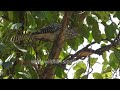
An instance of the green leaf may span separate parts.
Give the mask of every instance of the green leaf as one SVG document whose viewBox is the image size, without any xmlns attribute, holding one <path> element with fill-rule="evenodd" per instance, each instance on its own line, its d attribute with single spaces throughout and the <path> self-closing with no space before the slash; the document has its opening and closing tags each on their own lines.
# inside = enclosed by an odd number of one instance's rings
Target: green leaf
<svg viewBox="0 0 120 90">
<path fill-rule="evenodd" d="M 118 68 L 119 62 L 118 58 L 116 57 L 114 52 L 110 54 L 109 58 L 110 60 L 109 59 L 109 64 L 112 68 L 116 70 Z"/>
<path fill-rule="evenodd" d="M 92 33 L 90 33 L 88 40 L 90 42 L 92 42 L 93 38 Z"/>
<path fill-rule="evenodd" d="M 31 12 L 34 17 L 38 16 L 36 17 L 44 19 L 42 17 L 44 16 L 42 12 L 44 11 L 31 11 Z"/>
<path fill-rule="evenodd" d="M 107 37 L 107 38 L 111 39 L 115 37 L 116 31 L 116 27 L 112 22 L 110 25 L 106 25 L 105 28 L 105 33 Z"/>
<path fill-rule="evenodd" d="M 24 70 L 24 66 L 19 64 L 18 63 L 15 67 L 15 70 L 16 78 L 20 78 L 22 76 L 17 72 L 23 72 Z"/>
<path fill-rule="evenodd" d="M 79 45 L 83 43 L 84 41 L 84 39 L 81 35 L 77 37 L 77 41 L 79 42 Z"/>
<path fill-rule="evenodd" d="M 82 79 L 88 79 L 88 75 L 85 75 L 80 78 Z"/>
<path fill-rule="evenodd" d="M 101 33 L 98 26 L 98 25 L 97 21 L 96 24 L 95 22 L 92 28 L 92 35 L 94 39 L 97 43 L 101 43 L 100 42 L 102 38 Z"/>
<path fill-rule="evenodd" d="M 90 66 L 93 66 L 96 62 L 98 58 L 90 58 Z"/>
<path fill-rule="evenodd" d="M 102 76 L 104 79 L 111 79 L 112 75 L 112 72 L 105 72 L 107 73 L 103 73 Z"/>
<path fill-rule="evenodd" d="M 66 41 L 64 45 L 64 50 L 67 51 L 68 49 L 68 45 Z"/>
<path fill-rule="evenodd" d="M 81 35 L 87 39 L 88 39 L 89 35 L 89 31 L 87 26 L 85 25 L 84 24 L 82 30 L 81 27 L 79 31 Z"/>
<path fill-rule="evenodd" d="M 103 63 L 102 69 L 102 73 L 105 69 L 106 70 L 107 65 Z"/>
<path fill-rule="evenodd" d="M 18 72 L 18 74 L 20 74 L 23 79 L 31 79 L 31 78 L 30 74 L 29 74 L 25 72 Z"/>
<path fill-rule="evenodd" d="M 1 64 L 0 67 L 0 71 L 4 69 L 3 68 Z M 1 71 L 0 74 L 1 76 Z"/>
<path fill-rule="evenodd" d="M 68 40 L 67 43 L 72 49 L 76 51 L 78 48 L 78 46 L 84 42 L 84 38 L 80 35 L 78 37 Z M 74 43 L 74 44 L 73 45 L 73 43 Z"/>
<path fill-rule="evenodd" d="M 32 61 L 36 60 L 35 59 L 35 58 L 32 54 L 28 53 L 24 53 L 23 58 L 23 59 L 27 61 L 27 60 Z"/>
<path fill-rule="evenodd" d="M 5 50 L 7 46 L 5 44 L 1 43 L 0 44 L 0 50 L 1 52 Z"/>
<path fill-rule="evenodd" d="M 66 75 L 63 68 L 59 67 L 57 67 L 55 71 L 56 76 L 60 78 L 65 78 L 66 76 Z"/>
<path fill-rule="evenodd" d="M 57 66 L 55 73 L 57 77 L 61 77 L 62 75 L 62 68 L 58 67 Z"/>
<path fill-rule="evenodd" d="M 60 58 L 61 60 L 65 58 L 63 57 L 66 57 L 68 54 L 66 52 L 62 51 L 60 54 Z"/>
<path fill-rule="evenodd" d="M 88 16 L 86 20 L 88 25 L 90 26 L 94 24 L 96 21 L 92 16 Z"/>
<path fill-rule="evenodd" d="M 5 77 L 2 78 L 4 79 L 8 79 L 9 76 L 5 76 Z"/>
<path fill-rule="evenodd" d="M 116 49 L 114 49 L 114 53 L 115 55 L 118 59 L 120 62 L 120 50 Z"/>
<path fill-rule="evenodd" d="M 106 11 L 97 11 L 96 14 L 97 12 L 100 16 L 100 18 L 103 22 L 107 22 L 109 20 L 109 16 L 110 12 Z"/>
<path fill-rule="evenodd" d="M 102 38 L 105 39 L 106 38 L 106 34 L 101 34 Z"/>
<path fill-rule="evenodd" d="M 112 14 L 116 11 L 108 11 Z"/>
<path fill-rule="evenodd" d="M 94 79 L 103 79 L 102 75 L 99 73 L 96 72 L 94 73 L 93 74 Z"/>
<path fill-rule="evenodd" d="M 28 65 L 27 67 L 29 70 L 29 74 L 30 74 L 32 79 L 38 79 L 37 74 L 31 65 Z"/>
<path fill-rule="evenodd" d="M 111 72 L 111 70 L 112 70 L 110 66 L 109 66 L 103 71 L 101 72 L 104 73 Z"/>
<path fill-rule="evenodd" d="M 27 15 L 28 17 L 28 24 L 29 28 L 35 29 L 33 28 L 37 27 L 37 25 L 34 18 L 30 12 L 29 11 Z"/>
<path fill-rule="evenodd" d="M 10 22 L 6 20 L 6 21 L 3 22 L 3 26 L 4 25 L 2 28 L 2 30 L 6 30 L 8 27 L 10 23 Z"/>
<path fill-rule="evenodd" d="M 0 10 L 0 16 L 4 15 L 3 14 L 2 10 L 1 12 Z"/>
<path fill-rule="evenodd" d="M 8 11 L 8 16 L 11 22 L 12 20 L 13 22 L 13 11 Z"/>
<path fill-rule="evenodd" d="M 79 43 L 79 38 L 74 39 L 68 40 L 68 42 L 67 42 L 70 47 L 74 50 L 76 51 L 78 49 Z M 74 44 L 73 45 L 73 43 L 74 43 Z"/>
<path fill-rule="evenodd" d="M 106 34 L 101 34 L 102 38 L 105 39 L 106 39 Z M 103 42 L 108 43 L 108 41 L 107 40 L 103 40 Z"/>
<path fill-rule="evenodd" d="M 86 70 L 84 68 L 80 68 L 82 69 L 78 69 L 74 74 L 74 78 L 77 79 L 79 79 L 81 75 L 81 74 L 85 73 Z"/>
<path fill-rule="evenodd" d="M 50 23 L 58 21 L 57 20 L 58 13 L 57 13 L 53 11 L 44 11 L 44 14 L 47 19 L 47 21 Z"/>
<path fill-rule="evenodd" d="M 115 15 L 113 16 L 116 17 L 120 20 L 120 11 L 116 11 Z"/>
<path fill-rule="evenodd" d="M 103 43 L 102 45 L 101 43 L 101 47 L 103 47 L 107 45 Z"/>
<path fill-rule="evenodd" d="M 106 51 L 105 53 L 104 51 L 102 56 L 104 60 L 108 60 L 106 58 Z"/>
<path fill-rule="evenodd" d="M 106 65 L 108 64 L 108 61 L 106 57 L 106 52 L 103 52 L 103 53 L 102 57 L 104 61 L 103 64 Z"/>
<path fill-rule="evenodd" d="M 59 14 L 58 12 L 54 11 L 33 11 L 31 12 L 34 17 L 36 17 L 37 16 L 40 21 L 41 19 L 43 24 L 44 23 L 50 23 L 48 24 L 55 22 L 57 22 Z M 38 25 L 39 23 L 39 22 L 37 23 Z M 41 23 L 41 22 L 40 22 L 40 23 Z"/>
<path fill-rule="evenodd" d="M 82 68 L 86 70 L 86 68 L 87 68 L 85 63 L 81 61 L 82 62 L 77 63 L 73 68 L 73 70 L 77 70 Z"/>
<path fill-rule="evenodd" d="M 98 11 L 96 11 L 91 12 L 99 18 L 97 19 L 101 19 L 101 16 L 96 12 Z"/>
</svg>

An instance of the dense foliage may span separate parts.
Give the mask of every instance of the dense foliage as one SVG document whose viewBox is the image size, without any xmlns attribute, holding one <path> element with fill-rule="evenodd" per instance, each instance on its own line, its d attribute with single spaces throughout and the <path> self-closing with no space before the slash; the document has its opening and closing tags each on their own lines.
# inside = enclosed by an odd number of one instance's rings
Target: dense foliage
<svg viewBox="0 0 120 90">
<path fill-rule="evenodd" d="M 64 14 L 66 12 L 62 11 L 0 11 L 0 78 L 3 79 L 21 79 L 19 78 L 26 79 L 35 79 L 44 78 L 40 76 L 45 76 L 44 72 L 47 72 L 46 75 L 48 74 L 49 69 L 47 69 L 48 71 L 45 71 L 48 63 L 50 63 L 49 56 L 53 45 L 53 42 L 50 42 L 38 40 L 34 41 L 30 40 L 26 40 L 19 42 L 15 43 L 11 41 L 12 36 L 17 35 L 25 35 L 25 34 L 29 35 L 29 34 L 38 30 L 46 25 L 48 25 L 52 23 L 62 23 Z M 100 47 L 106 46 L 110 43 L 115 40 L 116 37 L 118 37 L 119 27 L 119 23 L 115 23 L 112 18 L 116 18 L 120 19 L 120 12 L 118 11 L 72 11 L 67 21 L 68 26 L 74 28 L 79 34 L 77 37 L 69 40 L 65 41 L 64 45 L 57 59 L 60 63 L 61 62 L 67 59 L 64 59 L 71 54 L 73 50 L 76 52 L 80 50 L 79 46 L 82 46 L 85 40 L 87 40 L 88 45 L 89 44 L 95 41 Z M 88 79 L 90 74 L 92 74 L 93 78 L 96 79 L 106 79 L 117 78 L 113 76 L 117 73 L 118 69 L 119 71 L 120 61 L 120 52 L 119 43 L 117 43 L 113 49 L 113 47 L 106 50 L 103 50 L 102 54 L 97 54 L 103 58 L 102 69 L 101 73 L 96 72 L 92 72 L 92 67 L 96 64 L 99 57 L 97 58 L 91 55 L 91 56 L 86 57 L 87 61 L 87 63 L 84 62 L 84 59 L 81 60 L 81 58 L 77 59 L 78 63 L 74 64 L 73 69 L 75 70 L 73 79 Z M 62 67 L 58 64 L 53 65 L 55 70 L 50 71 L 54 73 L 52 78 L 57 79 L 63 79 L 67 78 L 67 74 L 65 71 L 66 69 Z M 102 32 L 100 29 L 100 24 L 104 26 L 104 30 Z M 109 54 L 108 59 L 107 57 L 108 51 L 112 51 Z M 73 61 L 69 63 L 66 63 L 70 65 L 71 65 Z M 105 39 L 107 40 L 102 40 Z"/>
</svg>

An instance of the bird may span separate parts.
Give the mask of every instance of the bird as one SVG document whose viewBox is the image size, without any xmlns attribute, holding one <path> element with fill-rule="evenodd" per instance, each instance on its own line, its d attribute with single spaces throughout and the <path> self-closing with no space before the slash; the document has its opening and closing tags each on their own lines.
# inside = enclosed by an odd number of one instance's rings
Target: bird
<svg viewBox="0 0 120 90">
<path fill-rule="evenodd" d="M 82 60 L 91 55 L 95 53 L 95 50 L 87 48 L 87 49 L 82 50 L 80 53 L 79 52 L 77 56 L 76 57 L 76 61 L 78 59 L 82 59 Z"/>
<path fill-rule="evenodd" d="M 34 32 L 33 32 L 29 35 L 23 35 L 25 34 L 21 35 L 15 35 L 11 38 L 11 42 L 18 42 L 30 39 L 33 40 L 38 40 L 49 41 L 53 42 L 56 38 L 60 32 L 61 28 L 62 25 L 58 23 L 54 23 L 47 25 Z M 71 39 L 79 35 L 75 30 L 74 28 L 72 29 L 69 27 L 67 27 L 67 30 L 66 28 L 64 34 L 65 40 Z"/>
</svg>

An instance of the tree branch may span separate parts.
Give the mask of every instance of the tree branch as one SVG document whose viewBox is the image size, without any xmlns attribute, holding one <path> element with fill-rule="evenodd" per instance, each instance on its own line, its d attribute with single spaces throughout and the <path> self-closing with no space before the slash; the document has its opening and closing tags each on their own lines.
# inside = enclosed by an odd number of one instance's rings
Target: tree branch
<svg viewBox="0 0 120 90">
<path fill-rule="evenodd" d="M 63 46 L 64 46 L 64 32 L 67 27 L 67 21 L 71 13 L 72 12 L 67 11 L 66 10 L 63 18 L 61 30 L 59 34 L 54 42 L 52 47 L 51 50 L 48 60 L 54 60 L 52 59 L 57 60 L 58 59 Z M 41 76 L 39 77 L 42 79 L 53 79 L 55 70 L 55 66 L 53 65 L 48 64 L 45 69 Z"/>
<path fill-rule="evenodd" d="M 106 39 L 102 39 L 102 41 L 105 40 L 109 41 L 112 43 L 108 45 L 107 45 L 100 48 L 96 50 L 89 49 L 88 47 L 96 43 L 97 42 L 93 42 L 89 44 L 85 47 L 75 53 L 76 54 L 66 56 L 63 60 L 63 62 L 61 62 L 60 67 L 61 65 L 64 69 L 66 67 L 66 63 L 67 65 L 70 61 L 71 63 L 78 60 L 79 59 L 85 60 L 84 59 L 92 54 L 96 54 L 100 55 L 104 54 L 102 53 L 111 49 L 110 48 L 114 47 L 114 44 L 111 44 L 114 43 L 112 40 L 112 42 L 110 40 Z M 82 54 L 80 53 L 85 53 L 86 52 L 90 52 L 85 55 L 87 56 L 85 56 Z M 83 57 L 84 57 L 84 58 L 83 59 Z"/>
<path fill-rule="evenodd" d="M 53 46 L 50 53 L 49 58 L 50 59 L 58 59 L 59 57 L 59 55 L 64 44 L 64 32 L 67 27 L 67 20 L 69 16 L 69 12 L 65 12 L 63 19 L 61 30 L 59 34 L 53 44 Z"/>
</svg>

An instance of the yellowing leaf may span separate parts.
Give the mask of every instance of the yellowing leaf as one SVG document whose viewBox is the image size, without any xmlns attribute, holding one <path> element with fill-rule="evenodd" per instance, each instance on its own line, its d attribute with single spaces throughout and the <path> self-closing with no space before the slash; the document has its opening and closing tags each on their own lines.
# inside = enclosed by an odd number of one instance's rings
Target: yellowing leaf
<svg viewBox="0 0 120 90">
<path fill-rule="evenodd" d="M 99 73 L 93 73 L 94 80 L 95 79 L 103 79 L 102 75 Z"/>
<path fill-rule="evenodd" d="M 85 63 L 84 62 L 80 62 L 76 64 L 77 65 L 72 68 L 75 70 L 77 70 L 82 68 L 86 70 L 86 68 L 87 68 Z"/>
<path fill-rule="evenodd" d="M 79 79 L 82 73 L 85 73 L 86 70 L 82 68 L 80 69 L 79 69 L 74 73 L 74 77 L 75 79 Z"/>
<path fill-rule="evenodd" d="M 90 58 L 90 66 L 93 66 L 96 62 L 98 58 Z"/>
</svg>

